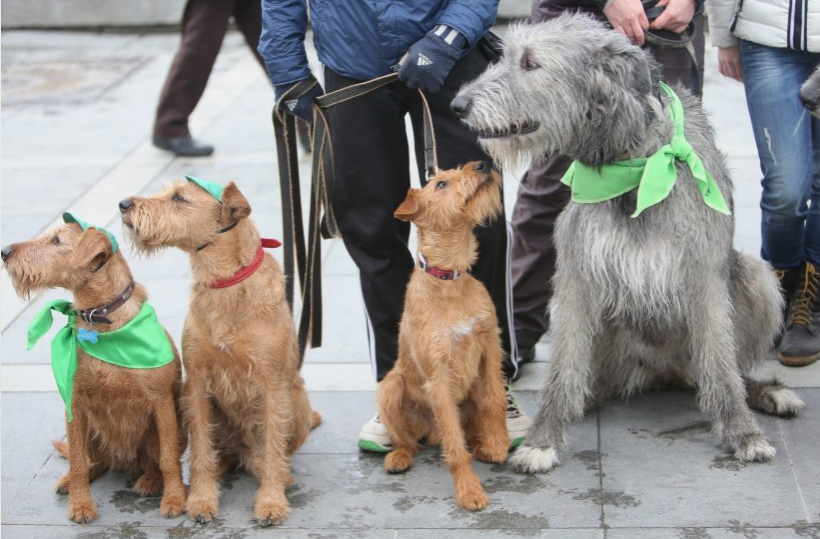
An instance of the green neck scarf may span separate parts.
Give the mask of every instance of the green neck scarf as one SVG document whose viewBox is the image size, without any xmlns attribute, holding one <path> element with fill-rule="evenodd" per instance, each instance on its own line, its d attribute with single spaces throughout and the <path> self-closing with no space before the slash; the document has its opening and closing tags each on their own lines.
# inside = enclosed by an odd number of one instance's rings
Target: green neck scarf
<svg viewBox="0 0 820 539">
<path fill-rule="evenodd" d="M 619 161 L 599 167 L 589 167 L 575 160 L 562 179 L 563 183 L 571 187 L 573 201 L 579 203 L 596 203 L 612 199 L 638 188 L 636 209 L 632 216 L 636 217 L 648 207 L 660 202 L 668 196 L 676 181 L 675 159 L 685 162 L 691 170 L 706 205 L 723 214 L 732 215 L 717 184 L 711 175 L 706 171 L 702 162 L 684 136 L 684 119 L 683 110 L 680 100 L 668 86 L 661 82 L 660 86 L 670 99 L 669 108 L 670 119 L 675 126 L 675 133 L 670 142 L 662 147 L 650 157 Z"/>
<path fill-rule="evenodd" d="M 57 334 L 52 342 L 52 368 L 59 391 L 66 406 L 69 422 L 73 420 L 71 405 L 74 378 L 77 370 L 78 359 L 77 346 L 95 358 L 120 367 L 140 369 L 160 367 L 174 361 L 174 350 L 163 328 L 159 323 L 154 308 L 145 301 L 137 316 L 119 329 L 107 333 L 75 328 L 74 324 L 77 314 L 68 300 L 55 300 L 46 304 L 35 316 L 28 329 L 28 350 L 51 328 L 53 323 L 52 310 L 68 316 L 68 322 Z"/>
</svg>

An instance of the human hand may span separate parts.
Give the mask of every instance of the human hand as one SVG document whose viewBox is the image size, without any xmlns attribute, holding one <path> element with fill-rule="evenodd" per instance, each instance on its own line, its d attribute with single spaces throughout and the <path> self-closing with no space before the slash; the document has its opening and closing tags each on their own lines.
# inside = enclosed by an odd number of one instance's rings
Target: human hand
<svg viewBox="0 0 820 539">
<path fill-rule="evenodd" d="M 649 27 L 649 22 L 645 14 L 643 6 L 640 0 L 612 0 L 605 8 L 603 12 L 612 27 L 617 31 L 623 34 L 634 43 L 640 46 L 644 44 L 644 29 Z"/>
<path fill-rule="evenodd" d="M 466 50 L 467 40 L 458 31 L 443 25 L 439 25 L 410 47 L 409 51 L 402 61 L 398 73 L 398 78 L 410 88 L 418 88 L 433 94 L 440 90 L 453 66 Z"/>
<path fill-rule="evenodd" d="M 719 47 L 718 52 L 719 72 L 723 75 L 743 83 L 743 72 L 739 46 L 734 47 Z"/>
<path fill-rule="evenodd" d="M 275 96 L 277 105 L 280 109 L 305 121 L 311 124 L 313 117 L 313 105 L 316 98 L 324 94 L 323 89 L 315 77 L 311 76 L 309 78 L 291 84 L 275 87 Z M 306 82 L 307 88 L 302 90 L 296 96 L 296 86 Z"/>
<path fill-rule="evenodd" d="M 695 13 L 696 5 L 695 0 L 659 0 L 656 5 L 657 7 L 666 6 L 662 12 L 648 27 L 655 30 L 668 30 L 678 34 L 683 33 L 690 24 Z"/>
</svg>

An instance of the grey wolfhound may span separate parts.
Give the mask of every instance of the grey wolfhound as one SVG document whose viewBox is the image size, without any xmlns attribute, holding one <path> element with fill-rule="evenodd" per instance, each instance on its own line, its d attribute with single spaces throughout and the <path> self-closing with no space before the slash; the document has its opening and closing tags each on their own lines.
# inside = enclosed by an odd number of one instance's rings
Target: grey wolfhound
<svg viewBox="0 0 820 539">
<path fill-rule="evenodd" d="M 558 464 L 557 452 L 565 442 L 569 422 L 583 415 L 587 401 L 617 393 L 625 395 L 672 381 L 696 387 L 699 407 L 713 417 L 713 428 L 721 443 L 743 461 L 764 461 L 773 457 L 776 449 L 765 439 L 750 407 L 778 416 L 793 416 L 804 403 L 792 392 L 778 383 L 751 380 L 748 373 L 765 359 L 780 324 L 781 299 L 775 274 L 759 259 L 737 253 L 732 246 L 734 219 L 707 206 L 688 165 L 675 161 L 677 180 L 667 198 L 633 218 L 638 190 L 598 203 L 569 203 L 556 224 L 557 267 L 552 305 L 553 353 L 541 393 L 540 407 L 525 442 L 509 460 L 513 469 L 523 472 L 544 472 Z M 645 52 L 599 22 L 582 15 L 566 15 L 543 24 L 512 26 L 507 37 L 503 59 L 463 88 L 452 103 L 452 108 L 476 132 L 486 149 L 500 162 L 524 163 L 550 152 L 560 152 L 590 167 L 651 155 L 671 140 L 675 128 L 668 115 L 669 99 L 659 88 L 657 67 Z M 679 86 L 675 91 L 683 103 L 686 136 L 731 207 L 732 184 L 722 155 L 715 147 L 713 133 L 695 97 Z"/>
</svg>

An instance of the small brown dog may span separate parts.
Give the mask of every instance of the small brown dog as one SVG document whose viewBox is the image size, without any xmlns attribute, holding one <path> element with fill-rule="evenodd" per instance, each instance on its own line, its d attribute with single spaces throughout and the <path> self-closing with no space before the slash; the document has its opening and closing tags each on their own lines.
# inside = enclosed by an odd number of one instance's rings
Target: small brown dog
<svg viewBox="0 0 820 539">
<path fill-rule="evenodd" d="M 486 162 L 472 162 L 462 168 L 440 172 L 422 189 L 411 189 L 394 216 L 418 226 L 419 266 L 413 273 L 406 292 L 405 307 L 400 326 L 398 361 L 378 387 L 379 414 L 394 441 L 394 449 L 385 457 L 385 469 L 390 473 L 403 472 L 411 466 L 422 438 L 440 443 L 454 480 L 458 505 L 471 511 L 486 507 L 488 499 L 472 466 L 468 443 L 478 460 L 497 463 L 505 462 L 509 446 L 509 438 L 506 423 L 506 395 L 501 367 L 503 354 L 494 306 L 484 285 L 470 275 L 469 271 L 477 256 L 477 243 L 473 233 L 475 227 L 495 217 L 501 211 L 500 178 Z"/>
<path fill-rule="evenodd" d="M 171 517 L 181 515 L 185 504 L 185 488 L 182 481 L 180 454 L 186 445 L 178 406 L 181 383 L 181 363 L 171 337 L 159 326 L 143 285 L 134 282 L 128 265 L 107 234 L 97 229 L 82 227 L 67 213 L 66 224 L 29 241 L 12 244 L 2 250 L 2 256 L 17 293 L 24 297 L 37 290 L 55 287 L 65 288 L 73 293 L 74 305 L 60 301 L 61 307 L 53 308 L 69 315 L 73 325 L 59 332 L 51 349 L 55 372 L 70 372 L 69 366 L 76 366 L 72 388 L 69 375 L 64 397 L 69 411 L 67 425 L 68 442 L 54 442 L 58 451 L 69 460 L 69 472 L 58 481 L 56 489 L 59 494 L 69 494 L 69 517 L 76 523 L 88 523 L 98 516 L 88 483 L 108 469 L 141 474 L 132 488 L 142 495 L 163 494 L 160 508 L 162 516 Z M 43 330 L 50 326 L 50 312 L 47 306 L 45 313 Z M 62 335 L 65 339 L 61 355 L 54 347 Z M 104 348 L 113 341 L 114 349 L 127 348 L 126 352 Z"/>
<path fill-rule="evenodd" d="M 298 367 L 298 348 L 292 316 L 285 297 L 284 275 L 272 256 L 263 254 L 260 237 L 250 218 L 251 206 L 233 182 L 224 187 L 190 176 L 188 182 L 176 184 L 151 197 L 126 199 L 120 203 L 123 223 L 139 251 L 149 252 L 171 245 L 189 253 L 194 279 L 190 307 L 183 331 L 183 360 L 187 373 L 182 402 L 190 438 L 191 486 L 186 509 L 191 518 L 206 523 L 218 514 L 218 478 L 229 466 L 241 465 L 260 480 L 253 513 L 259 525 L 266 526 L 281 522 L 289 512 L 285 489 L 292 484 L 289 456 L 303 444 L 310 430 L 320 422 L 321 416 L 311 408 Z"/>
</svg>

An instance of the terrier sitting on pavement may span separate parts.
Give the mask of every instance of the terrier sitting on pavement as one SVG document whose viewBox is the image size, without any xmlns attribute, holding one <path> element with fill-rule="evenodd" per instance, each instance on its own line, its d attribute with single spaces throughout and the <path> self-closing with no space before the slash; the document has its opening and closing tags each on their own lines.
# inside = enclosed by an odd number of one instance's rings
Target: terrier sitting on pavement
<svg viewBox="0 0 820 539">
<path fill-rule="evenodd" d="M 495 217 L 501 211 L 500 178 L 486 162 L 472 162 L 459 169 L 441 172 L 422 189 L 412 189 L 394 215 L 399 219 L 413 221 L 419 229 L 419 267 L 413 272 L 407 290 L 399 335 L 399 357 L 393 369 L 380 384 L 378 390 L 379 413 L 394 443 L 394 449 L 385 457 L 385 468 L 390 473 L 403 472 L 411 466 L 422 438 L 440 443 L 455 483 L 457 504 L 465 509 L 478 510 L 487 506 L 488 499 L 473 469 L 467 443 L 480 461 L 502 463 L 506 458 L 510 442 L 505 421 L 507 400 L 502 372 L 502 354 L 497 317 L 490 297 L 484 286 L 468 273 L 478 254 L 473 228 Z"/>
<path fill-rule="evenodd" d="M 125 199 L 120 204 L 123 223 L 139 251 L 151 252 L 171 245 L 189 253 L 194 279 L 190 308 L 183 331 L 183 358 L 186 374 L 182 403 L 191 440 L 190 451 L 191 486 L 187 506 L 190 518 L 206 523 L 218 514 L 218 478 L 228 467 L 239 465 L 256 475 L 260 482 L 253 513 L 259 525 L 266 526 L 281 522 L 290 511 L 284 490 L 292 484 L 289 456 L 303 444 L 310 430 L 320 422 L 321 416 L 311 409 L 298 368 L 299 357 L 295 330 L 285 295 L 284 275 L 274 258 L 262 252 L 263 242 L 249 217 L 251 206 L 233 182 L 224 186 L 188 176 L 189 182 L 174 184 L 152 197 Z"/>
<path fill-rule="evenodd" d="M 44 288 L 61 287 L 73 292 L 74 304 L 64 300 L 52 301 L 40 311 L 28 329 L 29 349 L 48 331 L 52 323 L 52 310 L 68 315 L 68 323 L 52 341 L 52 363 L 57 384 L 66 406 L 68 443 L 55 441 L 55 448 L 69 460 L 69 472 L 58 481 L 56 489 L 59 494 L 69 494 L 69 517 L 76 523 L 88 523 L 97 518 L 97 512 L 90 490 L 90 481 L 109 469 L 141 474 L 132 488 L 143 496 L 164 492 L 159 510 L 164 517 L 175 517 L 183 512 L 185 501 L 185 488 L 182 482 L 180 455 L 186 444 L 178 407 L 181 382 L 181 366 L 178 354 L 171 338 L 158 322 L 143 286 L 135 282 L 113 236 L 66 213 L 62 216 L 66 224 L 29 241 L 13 244 L 2 250 L 2 257 L 17 293 L 23 297 Z"/>
</svg>

